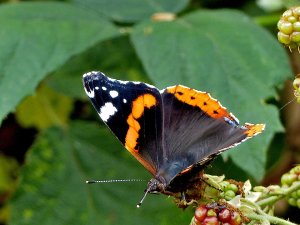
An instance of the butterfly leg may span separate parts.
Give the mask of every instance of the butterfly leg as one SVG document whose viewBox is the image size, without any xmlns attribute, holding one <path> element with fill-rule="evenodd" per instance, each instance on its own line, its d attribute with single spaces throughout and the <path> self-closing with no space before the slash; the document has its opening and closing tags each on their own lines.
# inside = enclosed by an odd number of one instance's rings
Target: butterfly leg
<svg viewBox="0 0 300 225">
<path fill-rule="evenodd" d="M 185 203 L 187 203 L 186 199 L 185 192 L 181 192 L 181 201 Z"/>
</svg>

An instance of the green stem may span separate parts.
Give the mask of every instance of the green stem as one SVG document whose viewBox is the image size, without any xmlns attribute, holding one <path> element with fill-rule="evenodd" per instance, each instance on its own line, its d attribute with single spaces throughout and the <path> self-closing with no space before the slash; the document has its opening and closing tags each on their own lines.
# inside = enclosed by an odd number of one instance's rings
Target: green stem
<svg viewBox="0 0 300 225">
<path fill-rule="evenodd" d="M 268 215 L 267 214 L 265 215 L 260 215 L 252 213 L 250 214 L 245 214 L 246 217 L 252 220 L 257 220 L 262 222 L 264 221 L 268 221 L 272 224 L 283 225 L 298 225 L 289 221 L 287 221 L 277 217 Z"/>
<path fill-rule="evenodd" d="M 258 220 L 262 222 L 268 222 L 272 224 L 285 225 L 296 225 L 296 224 L 285 220 L 266 213 L 255 203 L 245 199 L 241 199 L 241 200 L 244 204 L 248 205 L 252 208 L 257 212 L 257 214 L 253 213 L 246 213 L 244 214 L 245 216 L 253 221 L 254 220 Z M 272 197 L 274 197 L 273 195 Z"/>
<path fill-rule="evenodd" d="M 294 182 L 293 185 L 288 188 L 283 189 L 282 193 L 278 195 L 274 196 L 274 195 L 258 201 L 255 203 L 257 204 L 261 207 L 268 206 L 266 205 L 271 205 L 281 199 L 289 195 L 293 192 L 299 190 L 300 190 L 300 182 L 298 181 L 299 182 Z"/>
</svg>

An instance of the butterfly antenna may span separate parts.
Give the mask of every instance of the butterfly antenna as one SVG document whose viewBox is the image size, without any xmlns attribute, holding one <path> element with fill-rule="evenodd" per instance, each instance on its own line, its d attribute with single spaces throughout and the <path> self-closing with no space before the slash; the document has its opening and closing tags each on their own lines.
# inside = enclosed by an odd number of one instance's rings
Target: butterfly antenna
<svg viewBox="0 0 300 225">
<path fill-rule="evenodd" d="M 144 195 L 140 201 L 136 206 L 138 208 L 140 208 L 143 202 L 150 190 L 150 188 L 147 188 L 147 189 Z"/>
<path fill-rule="evenodd" d="M 94 180 L 86 181 L 86 184 L 104 183 L 108 183 L 123 182 L 137 182 L 146 181 L 142 179 L 114 179 L 112 180 Z"/>
<path fill-rule="evenodd" d="M 286 104 L 282 106 L 279 110 L 280 111 L 285 108 L 285 107 L 291 103 L 296 100 L 296 97 L 294 98 L 286 103 Z"/>
</svg>

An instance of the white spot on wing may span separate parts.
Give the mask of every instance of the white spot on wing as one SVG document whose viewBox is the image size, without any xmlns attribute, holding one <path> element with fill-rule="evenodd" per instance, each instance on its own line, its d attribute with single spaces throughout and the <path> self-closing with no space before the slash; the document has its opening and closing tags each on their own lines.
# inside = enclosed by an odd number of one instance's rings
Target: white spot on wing
<svg viewBox="0 0 300 225">
<path fill-rule="evenodd" d="M 106 104 L 100 108 L 100 112 L 99 115 L 104 122 L 108 122 L 106 121 L 117 112 L 117 110 L 113 105 L 111 102 L 106 102 L 108 103 L 104 103 Z"/>
<path fill-rule="evenodd" d="M 130 82 L 128 81 L 117 80 L 118 82 L 122 84 L 126 84 Z"/>
<path fill-rule="evenodd" d="M 113 90 L 109 92 L 110 96 L 113 98 L 115 98 L 119 95 L 117 91 Z"/>
<path fill-rule="evenodd" d="M 94 90 L 91 90 L 90 92 L 85 88 L 84 87 L 86 94 L 87 94 L 89 98 L 94 98 L 95 94 Z"/>
<path fill-rule="evenodd" d="M 108 89 L 104 86 L 102 86 L 102 90 L 106 91 Z"/>
<path fill-rule="evenodd" d="M 99 87 L 97 86 L 96 85 L 95 90 L 99 90 Z"/>
<path fill-rule="evenodd" d="M 127 100 L 125 99 L 123 99 L 123 103 L 127 103 Z"/>
</svg>

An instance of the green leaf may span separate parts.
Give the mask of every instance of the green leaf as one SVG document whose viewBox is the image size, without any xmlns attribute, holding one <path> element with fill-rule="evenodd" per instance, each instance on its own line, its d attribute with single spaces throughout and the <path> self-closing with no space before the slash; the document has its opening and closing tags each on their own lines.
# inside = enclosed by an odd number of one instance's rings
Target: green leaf
<svg viewBox="0 0 300 225">
<path fill-rule="evenodd" d="M 16 160 L 7 156 L 0 154 L 0 224 L 6 224 L 7 221 L 9 217 L 10 212 L 8 207 L 4 204 L 12 194 L 15 190 L 17 185 L 16 177 L 18 174 L 19 170 L 19 166 Z"/>
<path fill-rule="evenodd" d="M 119 79 L 149 81 L 140 75 L 145 74 L 141 64 L 133 48 L 130 43 L 128 36 L 120 36 L 120 37 L 101 42 L 82 54 L 78 55 L 70 60 L 62 67 L 46 79 L 47 84 L 56 90 L 72 97 L 87 99 L 87 96 L 83 89 L 82 82 L 81 82 L 83 74 L 89 71 L 103 71 L 108 75 L 110 74 Z"/>
<path fill-rule="evenodd" d="M 168 196 L 149 195 L 140 209 L 135 208 L 140 199 L 150 177 L 146 170 L 127 152 L 109 131 L 93 124 L 81 122 L 71 123 L 70 130 L 50 129 L 39 137 L 27 156 L 26 163 L 21 173 L 21 183 L 14 197 L 11 202 L 12 214 L 9 224 L 13 225 L 58 224 L 62 225 L 67 224 L 89 225 L 100 224 L 106 225 L 111 224 L 121 224 L 125 225 L 138 224 L 156 224 L 161 225 L 172 224 L 173 220 L 181 224 L 187 224 L 191 217 L 190 213 L 179 210 Z M 84 181 L 94 179 L 126 179 L 128 178 L 144 178 L 146 182 L 111 183 L 88 185 Z"/>
<path fill-rule="evenodd" d="M 287 77 L 292 74 L 287 57 L 283 49 L 271 35 L 257 25 L 249 18 L 241 12 L 230 10 L 216 10 L 212 11 L 200 11 L 190 14 L 171 22 L 159 22 L 147 21 L 137 26 L 132 34 L 131 38 L 135 48 L 149 76 L 158 87 L 162 88 L 176 84 L 182 84 L 200 90 L 209 92 L 238 117 L 243 124 L 247 121 L 253 123 L 267 123 L 266 131 L 257 137 L 242 144 L 230 153 L 234 162 L 258 180 L 264 176 L 268 146 L 275 132 L 282 131 L 278 113 L 275 106 L 265 104 L 265 99 L 276 95 L 274 87 L 282 84 Z"/>
<path fill-rule="evenodd" d="M 0 199 L 0 203 L 4 203 L 1 201 L 6 198 L 5 197 L 4 194 L 9 194 L 4 192 L 10 192 L 14 189 L 15 183 L 15 177 L 17 174 L 18 169 L 18 165 L 16 161 L 12 158 L 10 158 L 1 154 L 0 155 Z"/>
<path fill-rule="evenodd" d="M 150 0 L 146 1 L 136 0 L 126 0 L 128 1 L 120 0 L 71 0 L 77 4 L 96 11 L 101 14 L 115 21 L 128 23 L 135 22 L 150 18 L 154 13 L 165 12 L 173 13 L 177 13 L 184 9 L 188 5 L 189 0 L 182 0 L 178 1 L 170 0 Z"/>
<path fill-rule="evenodd" d="M 54 91 L 45 85 L 40 85 L 35 95 L 27 97 L 18 107 L 16 113 L 16 117 L 19 123 L 24 127 L 35 127 L 39 129 L 45 129 L 52 126 L 57 126 L 66 127 L 71 113 L 73 108 L 73 100 L 70 98 Z"/>
<path fill-rule="evenodd" d="M 21 99 L 27 95 L 32 94 L 37 85 L 46 75 L 59 67 L 68 60 L 72 56 L 81 52 L 98 42 L 102 41 L 118 34 L 115 27 L 94 13 L 74 6 L 62 3 L 46 2 L 48 3 L 30 3 L 4 4 L 0 6 L 0 25 L 1 29 L 0 34 L 0 97 L 0 121 L 17 106 Z"/>
</svg>

